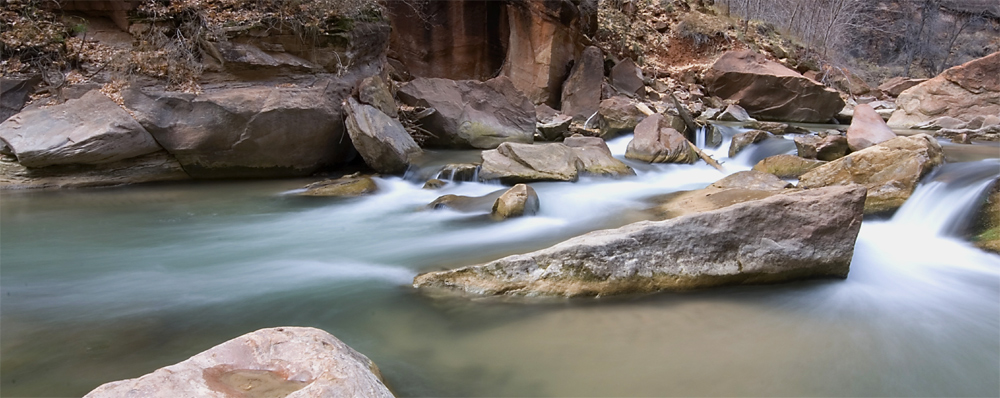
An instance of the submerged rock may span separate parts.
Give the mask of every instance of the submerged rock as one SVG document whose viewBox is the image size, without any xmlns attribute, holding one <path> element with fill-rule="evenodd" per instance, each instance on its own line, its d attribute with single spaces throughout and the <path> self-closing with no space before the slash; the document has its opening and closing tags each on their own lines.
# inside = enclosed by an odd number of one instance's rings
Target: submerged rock
<svg viewBox="0 0 1000 398">
<path fill-rule="evenodd" d="M 179 363 L 162 368 L 138 378 L 106 383 L 87 394 L 85 398 L 154 397 L 172 398 L 177 397 L 302 397 L 394 397 L 383 382 L 378 367 L 369 359 L 326 332 L 318 329 L 305 327 L 279 327 L 259 330 L 225 342 Z"/>
<path fill-rule="evenodd" d="M 774 175 L 781 178 L 798 178 L 802 175 L 826 163 L 825 161 L 806 159 L 798 156 L 786 154 L 780 154 L 763 159 L 753 166 L 753 170 Z"/>
<path fill-rule="evenodd" d="M 439 197 L 427 205 L 426 208 L 432 210 L 445 209 L 445 208 L 460 212 L 469 213 L 484 212 L 492 212 L 492 207 L 505 191 L 501 189 L 482 196 L 474 197 L 450 194 Z"/>
<path fill-rule="evenodd" d="M 527 185 L 523 184 L 518 184 L 506 191 L 494 202 L 491 212 L 491 216 L 497 220 L 501 220 L 535 214 L 539 211 L 540 205 L 538 196 L 534 189 Z"/>
<path fill-rule="evenodd" d="M 840 185 L 860 184 L 868 187 L 868 194 L 865 205 L 865 214 L 887 211 L 900 207 L 913 192 L 921 178 L 943 162 L 944 158 L 942 150 L 935 138 L 925 134 L 918 134 L 910 137 L 899 137 L 851 154 L 813 169 L 801 176 L 799 186 L 806 188 L 815 188 Z"/>
<path fill-rule="evenodd" d="M 45 108 L 36 108 L 19 113 L 0 124 L 0 139 L 7 143 L 21 164 L 27 167 L 36 168 L 57 165 L 110 163 L 163 150 L 152 135 L 121 107 L 98 90 L 87 92 L 82 98 Z"/>
<path fill-rule="evenodd" d="M 697 288 L 723 285 L 773 283 L 807 278 L 847 276 L 862 217 L 865 189 L 857 185 L 801 191 L 733 205 L 717 210 L 661 221 L 643 221 L 615 229 L 596 231 L 565 241 L 547 249 L 507 257 L 485 264 L 419 275 L 413 280 L 416 288 L 451 288 L 477 294 L 596 296 Z"/>
<path fill-rule="evenodd" d="M 298 194 L 301 196 L 320 196 L 343 197 L 350 197 L 366 195 L 376 192 L 378 188 L 374 181 L 369 176 L 353 176 L 347 176 L 335 179 L 321 181 L 304 186 L 305 191 Z"/>
</svg>

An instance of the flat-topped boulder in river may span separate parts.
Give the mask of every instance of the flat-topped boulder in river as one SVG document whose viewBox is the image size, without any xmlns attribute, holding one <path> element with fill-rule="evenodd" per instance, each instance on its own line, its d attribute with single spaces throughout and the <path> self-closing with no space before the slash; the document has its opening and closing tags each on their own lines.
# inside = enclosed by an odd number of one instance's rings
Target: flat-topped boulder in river
<svg viewBox="0 0 1000 398">
<path fill-rule="evenodd" d="M 798 122 L 828 122 L 846 105 L 836 91 L 805 77 L 798 73 L 766 58 L 760 54 L 747 50 L 727 52 L 705 73 L 706 86 L 710 94 L 726 99 L 733 99 L 752 116 L 759 119 Z"/>
<path fill-rule="evenodd" d="M 869 188 L 865 206 L 865 214 L 876 213 L 895 209 L 901 206 L 914 191 L 921 178 L 943 162 L 944 158 L 941 147 L 933 137 L 923 134 L 906 137 L 898 137 L 820 166 L 800 176 L 799 187 L 814 188 L 839 185 L 860 184 Z"/>
<path fill-rule="evenodd" d="M 302 398 L 339 397 L 394 397 L 383 381 L 376 365 L 369 359 L 325 331 L 306 327 L 279 327 L 259 330 L 225 342 L 179 363 L 162 368 L 138 378 L 106 383 L 87 394 L 85 398 L 108 398 L 131 397 L 156 398 L 195 397 L 218 398 L 241 397 L 279 397 Z"/>
<path fill-rule="evenodd" d="M 491 149 L 505 142 L 532 143 L 536 125 L 535 107 L 525 95 L 516 89 L 508 78 L 502 76 L 483 82 L 472 80 L 454 80 L 435 78 L 418 78 L 402 86 L 397 93 L 399 100 L 406 105 L 433 108 L 433 112 L 417 122 L 433 136 L 425 143 L 430 146 L 445 148 L 468 148 Z"/>
<path fill-rule="evenodd" d="M 528 144 L 504 143 L 494 150 L 483 151 L 482 156 L 483 162 L 478 176 L 482 181 L 497 180 L 505 184 L 513 184 L 538 181 L 575 181 L 583 174 L 616 177 L 636 174 L 631 168 L 613 157 L 605 142 L 597 137 L 569 137 L 562 143 Z"/>
<path fill-rule="evenodd" d="M 862 186 L 852 185 L 809 190 L 742 203 L 716 210 L 663 221 L 643 221 L 619 228 L 592 232 L 535 252 L 510 256 L 486 264 L 418 275 L 413 284 L 418 288 L 450 288 L 478 294 L 597 296 L 707 287 L 723 285 L 771 283 L 808 278 L 828 277 L 843 278 L 847 276 L 861 222 L 865 191 Z"/>
</svg>

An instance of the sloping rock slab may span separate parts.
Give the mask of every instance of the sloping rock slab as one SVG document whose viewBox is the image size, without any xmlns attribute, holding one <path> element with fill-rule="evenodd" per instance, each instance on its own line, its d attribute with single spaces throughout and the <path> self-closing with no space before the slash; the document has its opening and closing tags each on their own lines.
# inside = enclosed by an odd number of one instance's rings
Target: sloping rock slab
<svg viewBox="0 0 1000 398">
<path fill-rule="evenodd" d="M 710 94 L 726 99 L 733 99 L 752 116 L 759 119 L 798 122 L 828 122 L 846 105 L 837 92 L 801 75 L 796 72 L 768 59 L 762 55 L 751 51 L 735 51 L 724 54 L 706 73 L 705 78 L 706 86 Z"/>
<path fill-rule="evenodd" d="M 148 132 L 124 110 L 106 96 L 95 90 L 87 93 L 82 98 L 45 108 L 37 108 L 19 113 L 0 124 L 0 138 L 10 146 L 23 166 L 35 168 L 55 165 L 108 163 L 156 152 L 162 149 Z"/>
<path fill-rule="evenodd" d="M 454 80 L 435 78 L 418 78 L 402 86 L 397 94 L 401 102 L 407 105 L 435 109 L 433 113 L 419 121 L 422 127 L 434 135 L 425 143 L 430 146 L 445 148 L 469 148 L 492 149 L 505 142 L 532 143 L 534 134 L 536 115 L 534 106 L 526 96 L 515 88 L 508 78 L 502 76 L 483 82 L 468 80 Z"/>
<path fill-rule="evenodd" d="M 865 213 L 870 214 L 893 210 L 901 206 L 914 191 L 921 178 L 943 162 L 944 158 L 942 149 L 934 138 L 924 133 L 907 137 L 898 137 L 820 166 L 802 175 L 798 187 L 815 188 L 839 185 L 860 184 L 868 187 L 868 194 L 865 205 Z"/>
<path fill-rule="evenodd" d="M 575 152 L 565 145 L 557 143 L 536 145 L 515 143 L 503 143 L 496 149 L 482 152 L 483 163 L 479 175 L 482 181 L 497 180 L 505 184 L 513 184 L 537 181 L 576 181 L 583 166 L 581 161 Z"/>
<path fill-rule="evenodd" d="M 280 327 L 259 330 L 230 340 L 179 363 L 162 368 L 138 378 L 107 383 L 86 394 L 85 398 L 154 397 L 170 398 L 183 397 L 225 398 L 234 397 L 285 397 L 289 398 L 324 397 L 394 397 L 383 382 L 377 366 L 369 359 L 326 332 L 318 329 L 305 327 Z"/>
<path fill-rule="evenodd" d="M 186 180 L 192 178 L 185 173 L 176 159 L 162 150 L 154 153 L 113 162 L 93 165 L 63 165 L 29 169 L 15 162 L 0 161 L 0 190 L 55 189 L 68 189 L 117 186 L 153 182 Z"/>
<path fill-rule="evenodd" d="M 865 189 L 856 185 L 802 191 L 734 205 L 718 210 L 662 221 L 643 221 L 615 229 L 596 231 L 566 241 L 549 248 L 525 254 L 509 256 L 486 264 L 418 275 L 413 282 L 416 288 L 451 288 L 477 294 L 595 296 L 697 288 L 723 285 L 773 283 L 807 278 L 847 276 L 862 218 Z"/>
<path fill-rule="evenodd" d="M 401 123 L 387 115 L 374 106 L 359 103 L 352 98 L 348 98 L 345 108 L 347 116 L 346 123 L 348 132 L 355 147 L 369 166 L 381 173 L 391 174 L 405 172 L 409 165 L 411 156 L 416 155 L 422 151 L 417 144 L 404 128 Z"/>
<path fill-rule="evenodd" d="M 1000 51 L 949 69 L 937 76 L 902 92 L 896 100 L 897 107 L 888 122 L 888 126 L 907 128 L 922 124 L 936 118 L 948 116 L 968 121 L 977 116 L 986 115 L 1000 115 Z"/>
</svg>

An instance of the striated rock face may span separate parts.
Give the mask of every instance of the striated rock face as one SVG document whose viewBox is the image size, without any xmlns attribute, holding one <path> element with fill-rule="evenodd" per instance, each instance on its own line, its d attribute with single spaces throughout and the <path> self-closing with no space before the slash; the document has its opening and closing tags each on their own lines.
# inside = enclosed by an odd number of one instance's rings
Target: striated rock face
<svg viewBox="0 0 1000 398">
<path fill-rule="evenodd" d="M 735 51 L 724 54 L 706 73 L 705 79 L 706 86 L 710 94 L 726 99 L 733 99 L 752 116 L 759 119 L 798 122 L 829 122 L 845 105 L 837 92 L 799 74 L 775 62 L 767 60 L 764 56 L 750 51 Z"/>
<path fill-rule="evenodd" d="M 473 148 L 486 149 L 495 148 L 503 142 L 532 143 L 536 124 L 535 106 L 513 86 L 509 79 L 503 76 L 483 82 L 468 80 L 459 81 L 434 78 L 418 78 L 402 86 L 398 92 L 398 97 L 405 105 L 433 108 L 434 112 L 419 121 L 422 127 L 435 136 L 426 142 L 428 146 L 447 148 Z"/>
<path fill-rule="evenodd" d="M 628 144 L 625 157 L 651 163 L 693 163 L 697 160 L 697 156 L 691 148 L 684 136 L 668 125 L 670 121 L 659 114 L 655 114 L 646 118 L 636 126 L 633 139 Z"/>
<path fill-rule="evenodd" d="M 880 115 L 878 115 L 872 107 L 867 104 L 859 104 L 854 109 L 854 113 L 852 121 L 846 133 L 846 137 L 850 151 L 858 151 L 879 143 L 884 142 L 896 137 L 896 135 L 886 124 Z"/>
<path fill-rule="evenodd" d="M 590 46 L 585 48 L 579 59 L 575 63 L 569 76 L 563 85 L 561 99 L 561 111 L 577 120 L 586 120 L 598 111 L 601 98 L 604 70 L 604 57 L 602 52 L 598 47 Z"/>
<path fill-rule="evenodd" d="M 0 124 L 0 138 L 12 149 L 20 164 L 32 168 L 71 164 L 97 164 L 113 162 L 156 152 L 162 149 L 148 132 L 130 115 L 105 95 L 95 90 L 87 93 L 82 98 L 45 108 L 35 108 L 18 114 Z"/>
<path fill-rule="evenodd" d="M 179 363 L 162 368 L 138 378 L 107 383 L 86 394 L 86 398 L 137 397 L 196 397 L 217 398 L 240 397 L 287 397 L 291 398 L 322 397 L 394 397 L 382 381 L 378 368 L 372 361 L 329 334 L 319 329 L 303 327 L 281 327 L 259 330 L 230 340 Z"/>
<path fill-rule="evenodd" d="M 798 156 L 786 154 L 780 154 L 763 159 L 753 166 L 753 170 L 761 172 L 768 173 L 781 178 L 798 178 L 805 173 L 826 163 L 826 162 L 817 160 L 807 159 Z"/>
<path fill-rule="evenodd" d="M 540 206 L 538 196 L 534 189 L 527 185 L 523 184 L 517 184 L 502 194 L 494 203 L 491 212 L 491 217 L 497 220 L 501 220 L 535 214 L 539 211 Z"/>
<path fill-rule="evenodd" d="M 598 296 L 740 284 L 772 283 L 807 278 L 847 276 L 862 217 L 865 189 L 859 186 L 846 186 L 803 191 L 737 204 L 717 210 L 661 221 L 638 222 L 621 228 L 591 232 L 539 251 L 506 257 L 486 264 L 418 275 L 413 281 L 416 288 L 451 288 L 477 294 L 558 295 L 565 296 Z"/>
<path fill-rule="evenodd" d="M 896 209 L 902 205 L 915 189 L 921 178 L 943 162 L 944 158 L 941 147 L 933 137 L 925 134 L 920 134 L 908 137 L 899 137 L 851 154 L 816 168 L 802 175 L 798 187 L 815 188 L 841 185 L 860 184 L 868 187 L 868 194 L 865 205 L 865 214 L 876 213 Z"/>
<path fill-rule="evenodd" d="M 479 175 L 483 181 L 498 180 L 505 184 L 512 184 L 536 181 L 576 181 L 583 164 L 574 151 L 565 145 L 556 143 L 535 145 L 515 143 L 504 143 L 494 150 L 489 150 L 482 153 L 483 162 Z"/>
<path fill-rule="evenodd" d="M 352 98 L 348 98 L 345 105 L 347 130 L 355 147 L 368 165 L 378 172 L 390 174 L 405 172 L 410 162 L 411 157 L 418 155 L 421 149 L 398 121 L 383 113 L 375 107 L 359 103 Z"/>
<path fill-rule="evenodd" d="M 1000 115 L 1000 51 L 949 69 L 937 76 L 902 92 L 896 100 L 897 108 L 887 123 L 892 127 L 906 128 L 918 125 L 939 117 L 948 116 L 968 121 L 976 116 L 991 115 Z"/>
<path fill-rule="evenodd" d="M 321 79 L 310 85 L 286 87 L 277 86 L 226 87 L 206 90 L 199 95 L 134 88 L 125 93 L 125 105 L 166 150 L 175 156 L 189 174 L 198 178 L 267 177 L 309 175 L 324 166 L 345 161 L 352 148 L 349 141 L 344 139 L 343 115 L 340 100 L 349 89 L 344 82 Z"/>
</svg>

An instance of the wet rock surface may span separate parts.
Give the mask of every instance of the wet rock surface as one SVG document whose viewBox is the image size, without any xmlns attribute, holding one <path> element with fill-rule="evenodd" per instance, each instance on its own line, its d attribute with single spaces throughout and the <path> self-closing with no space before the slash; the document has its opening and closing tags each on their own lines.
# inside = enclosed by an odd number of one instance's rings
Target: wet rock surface
<svg viewBox="0 0 1000 398">
<path fill-rule="evenodd" d="M 422 150 L 399 122 L 373 106 L 359 103 L 350 97 L 345 104 L 347 130 L 354 146 L 368 165 L 380 173 L 392 174 L 405 172 L 412 157 L 419 155 Z"/>
</svg>

